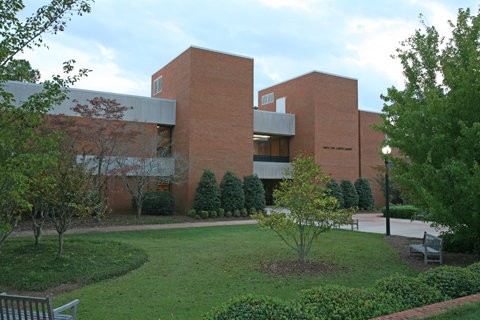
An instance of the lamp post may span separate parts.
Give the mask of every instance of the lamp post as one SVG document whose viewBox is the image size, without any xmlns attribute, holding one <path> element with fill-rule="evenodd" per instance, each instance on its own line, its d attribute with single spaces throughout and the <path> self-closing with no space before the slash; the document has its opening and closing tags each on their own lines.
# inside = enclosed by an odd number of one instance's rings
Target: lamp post
<svg viewBox="0 0 480 320">
<path fill-rule="evenodd" d="M 389 191 L 390 187 L 389 186 L 389 165 L 388 156 L 391 152 L 391 148 L 387 145 L 382 148 L 382 153 L 384 154 L 385 168 L 385 187 L 386 193 L 385 191 L 386 199 L 386 210 L 385 214 L 386 218 L 386 235 L 390 237 L 390 219 L 389 200 L 390 202 Z"/>
</svg>

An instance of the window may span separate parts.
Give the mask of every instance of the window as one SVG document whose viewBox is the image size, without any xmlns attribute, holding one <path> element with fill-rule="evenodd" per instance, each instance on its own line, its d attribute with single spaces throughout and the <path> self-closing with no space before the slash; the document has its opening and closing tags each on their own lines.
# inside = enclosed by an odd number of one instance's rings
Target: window
<svg viewBox="0 0 480 320">
<path fill-rule="evenodd" d="M 289 137 L 280 136 L 258 135 L 256 133 L 253 137 L 254 143 L 254 161 L 281 162 L 289 162 Z"/>
<path fill-rule="evenodd" d="M 153 91 L 153 95 L 157 95 L 156 94 L 161 92 L 162 90 L 163 80 L 163 76 L 161 76 L 154 80 L 153 87 L 154 85 Z"/>
<path fill-rule="evenodd" d="M 274 99 L 274 93 L 268 93 L 270 94 L 263 95 L 261 101 L 262 105 L 267 105 L 265 104 L 273 103 Z"/>
<path fill-rule="evenodd" d="M 172 133 L 172 129 L 173 128 L 169 127 L 162 126 L 158 124 L 157 127 L 157 157 L 166 157 L 171 156 L 171 145 Z"/>
</svg>

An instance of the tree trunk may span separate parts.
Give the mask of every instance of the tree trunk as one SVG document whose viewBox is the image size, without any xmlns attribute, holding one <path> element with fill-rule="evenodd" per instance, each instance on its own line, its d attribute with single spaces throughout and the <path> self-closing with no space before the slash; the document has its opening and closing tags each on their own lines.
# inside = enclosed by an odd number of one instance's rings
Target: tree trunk
<svg viewBox="0 0 480 320">
<path fill-rule="evenodd" d="M 62 254 L 63 256 L 64 242 L 64 233 L 62 232 L 58 232 L 58 245 L 57 258 L 61 258 Z"/>
<path fill-rule="evenodd" d="M 137 214 L 136 218 L 139 219 L 140 219 L 142 211 L 142 201 L 137 199 Z"/>
</svg>

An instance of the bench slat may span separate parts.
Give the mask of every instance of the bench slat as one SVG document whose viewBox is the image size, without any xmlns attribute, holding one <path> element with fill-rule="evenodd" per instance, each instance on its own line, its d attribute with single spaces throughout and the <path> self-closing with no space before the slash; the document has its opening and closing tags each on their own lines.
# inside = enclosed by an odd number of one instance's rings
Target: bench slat
<svg viewBox="0 0 480 320">
<path fill-rule="evenodd" d="M 443 260 L 442 251 L 442 239 L 440 238 L 424 232 L 423 240 L 421 244 L 409 244 L 409 256 L 414 252 L 422 253 L 424 256 L 424 263 L 426 264 L 429 262 L 439 262 L 441 265 Z M 438 259 L 428 259 L 433 256 L 434 257 L 438 257 Z"/>
</svg>

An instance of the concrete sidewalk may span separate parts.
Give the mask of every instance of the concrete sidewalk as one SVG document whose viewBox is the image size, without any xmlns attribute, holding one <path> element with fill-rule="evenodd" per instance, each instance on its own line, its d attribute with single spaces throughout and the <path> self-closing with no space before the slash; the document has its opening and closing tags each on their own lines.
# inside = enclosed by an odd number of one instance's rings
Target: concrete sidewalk
<svg viewBox="0 0 480 320">
<path fill-rule="evenodd" d="M 160 224 L 148 225 L 126 225 L 102 227 L 78 228 L 68 230 L 65 234 L 72 234 L 96 232 L 110 232 L 129 231 L 152 230 L 191 228 L 222 226 L 251 224 L 255 224 L 256 220 L 245 220 L 204 221 L 198 221 L 183 223 Z M 438 230 L 430 227 L 428 223 L 417 221 L 411 221 L 407 219 L 390 219 L 391 231 L 391 235 L 398 235 L 407 237 L 420 238 L 423 236 L 424 230 L 431 234 L 438 235 L 443 229 Z M 367 232 L 385 234 L 386 228 L 386 224 L 385 219 L 381 213 L 358 213 L 352 217 L 359 220 L 359 231 L 363 232 Z M 32 235 L 32 230 L 11 233 L 14 236 L 28 236 Z M 49 235 L 56 234 L 55 230 L 45 230 L 42 235 Z M 351 230 L 351 226 L 342 226 L 341 229 Z"/>
<path fill-rule="evenodd" d="M 435 235 L 439 235 L 441 231 L 448 230 L 444 228 L 437 229 L 431 227 L 429 223 L 421 221 L 412 221 L 408 219 L 400 219 L 390 218 L 390 231 L 391 235 L 395 235 L 418 238 L 422 238 L 425 231 L 428 233 Z M 386 220 L 382 215 L 382 213 L 360 213 L 353 215 L 353 218 L 359 220 L 359 231 L 384 234 L 386 233 Z M 350 229 L 350 226 L 342 226 L 342 229 Z"/>
</svg>

